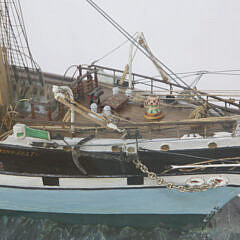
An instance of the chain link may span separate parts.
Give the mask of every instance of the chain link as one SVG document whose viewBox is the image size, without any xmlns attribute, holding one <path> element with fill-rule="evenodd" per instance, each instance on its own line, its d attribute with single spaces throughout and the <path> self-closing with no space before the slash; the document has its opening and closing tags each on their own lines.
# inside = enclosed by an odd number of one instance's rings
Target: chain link
<svg viewBox="0 0 240 240">
<path fill-rule="evenodd" d="M 140 169 L 141 172 L 147 175 L 150 179 L 155 180 L 157 184 L 161 186 L 165 186 L 167 189 L 171 190 L 175 189 L 179 191 L 180 192 L 201 192 L 205 191 L 209 189 L 214 189 L 219 186 L 219 183 L 215 180 L 208 184 L 205 183 L 199 186 L 178 185 L 165 181 L 164 179 L 158 176 L 157 175 L 156 173 L 149 171 L 148 167 L 141 162 L 137 155 L 137 159 L 133 160 L 133 162 L 137 169 Z"/>
</svg>

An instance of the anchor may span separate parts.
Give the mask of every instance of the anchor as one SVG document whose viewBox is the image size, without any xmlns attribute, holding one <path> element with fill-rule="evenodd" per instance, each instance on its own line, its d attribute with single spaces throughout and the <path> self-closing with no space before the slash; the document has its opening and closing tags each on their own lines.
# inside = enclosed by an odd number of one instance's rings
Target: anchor
<svg viewBox="0 0 240 240">
<path fill-rule="evenodd" d="M 95 134 L 91 135 L 79 141 L 72 149 L 72 159 L 75 165 L 79 170 L 82 174 L 87 175 L 87 172 L 81 164 L 80 162 L 80 158 L 79 158 L 81 155 L 80 146 L 93 139 L 94 137 L 95 139 L 95 135 L 93 135 Z"/>
</svg>

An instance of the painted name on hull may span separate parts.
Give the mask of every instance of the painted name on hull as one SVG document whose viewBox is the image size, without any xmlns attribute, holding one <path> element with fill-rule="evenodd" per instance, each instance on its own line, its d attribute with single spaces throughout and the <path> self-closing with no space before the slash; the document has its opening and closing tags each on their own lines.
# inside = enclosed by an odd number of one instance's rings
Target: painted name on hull
<svg viewBox="0 0 240 240">
<path fill-rule="evenodd" d="M 11 150 L 7 149 L 1 149 L 0 147 L 0 153 L 5 154 L 15 155 L 17 156 L 32 157 L 36 157 L 37 155 L 37 153 L 36 152 L 24 151 Z"/>
</svg>

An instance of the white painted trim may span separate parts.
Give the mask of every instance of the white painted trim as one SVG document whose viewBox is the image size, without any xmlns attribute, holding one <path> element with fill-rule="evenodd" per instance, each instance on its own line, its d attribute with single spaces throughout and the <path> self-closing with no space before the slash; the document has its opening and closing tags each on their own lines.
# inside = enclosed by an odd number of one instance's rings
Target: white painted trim
<svg viewBox="0 0 240 240">
<path fill-rule="evenodd" d="M 96 178 L 92 177 L 86 178 L 59 178 L 59 186 L 49 186 L 43 185 L 42 177 L 36 177 L 20 176 L 0 174 L 0 185 L 4 186 L 28 188 L 47 188 L 70 189 L 98 189 L 127 188 L 133 188 L 156 187 L 160 187 L 155 181 L 150 179 L 146 177 L 144 179 L 144 185 L 127 185 L 127 177 L 122 178 L 100 177 Z M 218 178 L 225 179 L 225 182 L 229 185 L 240 185 L 240 175 L 232 174 L 204 174 L 202 175 L 191 175 L 173 176 L 169 176 L 163 177 L 165 181 L 179 185 L 185 185 L 190 179 L 195 178 L 201 178 L 205 183 L 209 182 L 212 178 Z"/>
<path fill-rule="evenodd" d="M 144 149 L 156 151 L 160 151 L 162 145 L 168 145 L 170 150 L 183 150 L 198 149 L 209 148 L 208 144 L 212 142 L 216 143 L 217 148 L 224 147 L 240 147 L 240 137 L 212 137 L 208 138 L 190 138 L 184 139 L 168 138 L 162 139 L 164 138 L 155 139 L 149 140 L 151 139 L 139 139 L 138 142 L 139 147 Z M 127 139 L 128 140 L 122 139 L 115 139 L 105 138 L 103 139 L 93 139 L 85 144 L 81 146 L 81 150 L 85 151 L 94 152 L 112 152 L 112 146 L 117 145 L 125 150 L 129 147 L 136 148 L 136 144 L 135 140 Z M 55 142 L 63 146 L 67 146 L 65 142 L 61 140 L 57 140 L 49 141 L 39 139 L 35 139 L 27 137 L 21 140 L 15 138 L 12 134 L 4 141 L 0 143 L 5 144 L 14 145 L 32 148 L 30 144 L 34 141 L 35 142 Z M 65 138 L 66 141 L 71 145 L 77 144 L 82 138 Z M 57 149 L 62 149 L 62 147 L 58 147 Z"/>
<path fill-rule="evenodd" d="M 216 168 L 229 167 L 239 167 L 240 165 L 240 164 L 210 164 L 208 165 L 204 164 L 206 165 L 202 164 L 201 165 L 195 164 L 197 165 L 181 165 L 183 166 L 177 165 L 171 165 L 171 168 L 174 169 L 180 169 L 195 168 L 211 168 L 218 167 Z"/>
</svg>

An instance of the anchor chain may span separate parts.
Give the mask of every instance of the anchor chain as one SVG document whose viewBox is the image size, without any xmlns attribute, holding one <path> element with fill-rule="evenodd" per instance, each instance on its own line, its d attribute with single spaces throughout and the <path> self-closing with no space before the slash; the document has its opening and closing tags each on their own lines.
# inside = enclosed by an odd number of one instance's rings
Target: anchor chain
<svg viewBox="0 0 240 240">
<path fill-rule="evenodd" d="M 166 181 L 161 177 L 157 176 L 157 174 L 153 172 L 149 171 L 148 167 L 142 163 L 139 159 L 138 155 L 137 153 L 137 158 L 133 160 L 133 164 L 135 165 L 138 170 L 139 168 L 141 172 L 147 175 L 150 179 L 155 180 L 157 184 L 161 186 L 165 186 L 167 189 L 171 190 L 175 189 L 179 191 L 180 192 L 203 192 L 208 190 L 209 189 L 214 189 L 219 186 L 219 183 L 215 180 L 208 184 L 205 183 L 199 186 L 178 185 Z"/>
</svg>

